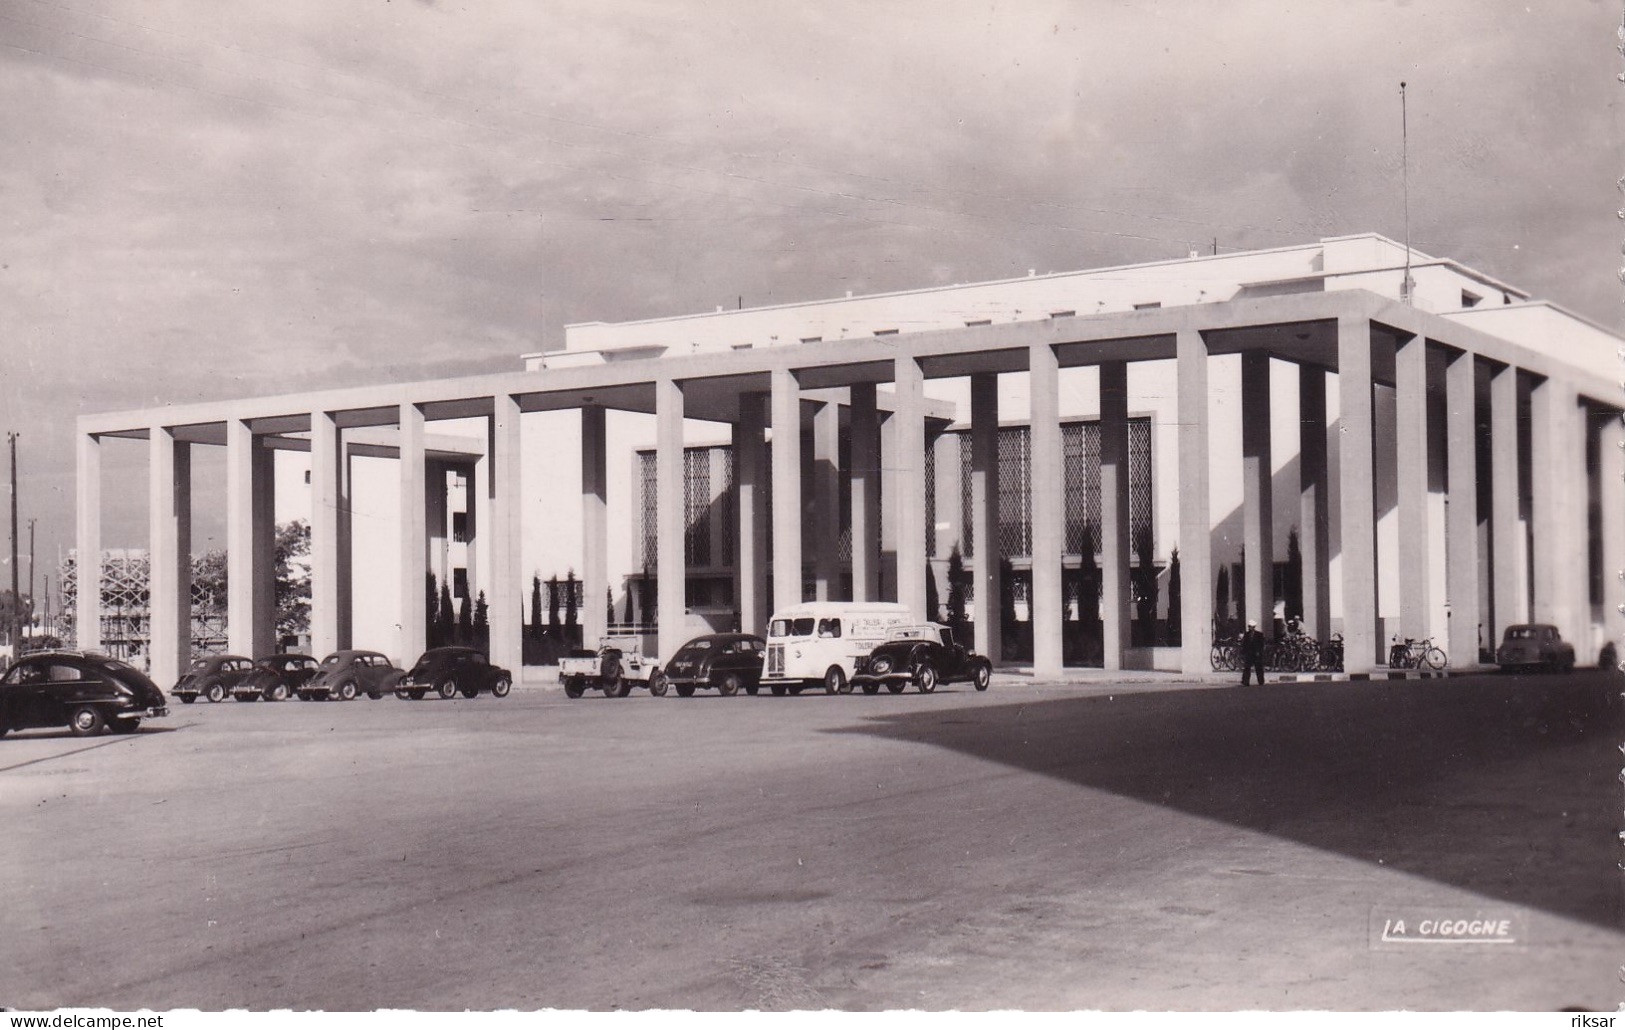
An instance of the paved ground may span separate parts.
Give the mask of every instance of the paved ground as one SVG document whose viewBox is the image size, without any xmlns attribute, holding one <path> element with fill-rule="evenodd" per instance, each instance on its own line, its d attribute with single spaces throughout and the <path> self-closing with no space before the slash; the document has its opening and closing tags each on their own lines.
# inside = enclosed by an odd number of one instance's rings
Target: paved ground
<svg viewBox="0 0 1625 1030">
<path fill-rule="evenodd" d="M 1596 709 L 1621 682 L 1592 673 L 1572 677 L 1281 685 L 1248 689 L 1163 682 L 1042 684 L 1001 678 L 986 695 L 955 688 L 932 695 L 582 699 L 524 686 L 505 700 L 195 705 L 129 739 L 25 733 L 0 740 L 0 941 L 0 1005 L 15 1007 L 484 1008 L 1367 1009 L 1613 1008 L 1625 994 L 1620 978 L 1618 717 Z M 1513 920 L 1513 946 L 1382 944 L 1386 918 L 1473 914 Z"/>
</svg>

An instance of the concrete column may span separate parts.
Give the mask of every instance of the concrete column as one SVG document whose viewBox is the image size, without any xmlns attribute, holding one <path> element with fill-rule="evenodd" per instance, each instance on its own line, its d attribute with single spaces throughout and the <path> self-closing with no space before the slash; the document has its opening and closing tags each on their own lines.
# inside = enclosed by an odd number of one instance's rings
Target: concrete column
<svg viewBox="0 0 1625 1030">
<path fill-rule="evenodd" d="M 704 452 L 708 475 L 709 491 L 707 499 L 707 523 L 710 552 L 707 567 L 713 569 L 728 565 L 729 556 L 724 513 L 726 505 L 730 503 L 730 479 L 728 465 L 728 454 L 723 448 L 709 447 Z"/>
<path fill-rule="evenodd" d="M 684 407 L 683 385 L 676 380 L 665 378 L 656 381 L 656 540 L 657 614 L 660 658 L 669 658 L 686 640 L 686 592 L 687 570 L 685 548 L 686 515 L 684 490 L 685 468 L 683 429 Z"/>
<path fill-rule="evenodd" d="M 489 506 L 491 535 L 489 554 L 491 587 L 487 597 L 491 663 L 510 669 L 518 681 L 523 663 L 524 577 L 522 567 L 522 459 L 521 414 L 518 399 L 508 393 L 494 396 L 487 453 L 491 494 Z"/>
<path fill-rule="evenodd" d="M 1330 636 L 1330 596 L 1328 566 L 1330 560 L 1327 443 L 1326 372 L 1318 366 L 1299 365 L 1300 440 L 1300 549 L 1302 560 L 1302 585 L 1305 633 L 1322 642 Z"/>
<path fill-rule="evenodd" d="M 166 689 L 177 680 L 181 671 L 191 659 L 190 445 L 176 440 L 171 429 L 154 425 L 149 432 L 149 533 L 149 674 L 154 681 Z"/>
<path fill-rule="evenodd" d="M 252 635 L 256 650 L 244 653 L 255 658 L 278 651 L 276 585 L 275 452 L 257 440 L 250 457 L 252 472 L 251 500 L 252 594 Z"/>
<path fill-rule="evenodd" d="M 813 549 L 814 599 L 822 601 L 839 600 L 841 564 L 839 558 L 840 507 L 839 430 L 840 408 L 836 402 L 827 402 L 818 407 L 813 417 L 812 454 L 813 523 L 811 537 Z"/>
<path fill-rule="evenodd" d="M 945 562 L 949 560 L 955 547 L 959 547 L 963 557 L 964 528 L 962 524 L 961 501 L 962 489 L 960 448 L 963 442 L 962 433 L 944 431 L 936 434 L 929 443 L 934 456 L 934 478 L 928 488 L 933 491 L 935 500 L 935 514 L 932 538 L 934 545 L 932 558 Z M 946 603 L 947 584 L 944 580 L 941 596 Z"/>
<path fill-rule="evenodd" d="M 1243 480 L 1244 507 L 1243 518 L 1243 544 L 1245 551 L 1245 619 L 1256 622 L 1267 636 L 1272 632 L 1275 596 L 1273 571 L 1274 557 L 1270 384 L 1269 354 L 1250 350 L 1241 355 Z"/>
<path fill-rule="evenodd" d="M 880 551 L 879 592 L 876 599 L 898 601 L 897 564 L 898 534 L 898 513 L 891 499 L 897 497 L 900 491 L 898 474 L 901 464 L 898 446 L 898 421 L 891 413 L 883 414 L 880 426 L 880 458 L 879 493 L 886 501 L 880 513 Z"/>
<path fill-rule="evenodd" d="M 340 648 L 340 576 L 349 559 L 348 551 L 341 549 L 339 515 L 342 435 L 331 412 L 316 411 L 311 414 L 311 575 L 310 631 L 312 652 L 318 660 Z"/>
<path fill-rule="evenodd" d="M 799 605 L 802 601 L 801 490 L 800 392 L 794 373 L 788 369 L 776 369 L 771 372 L 771 418 L 772 432 L 771 463 L 773 522 L 773 610 Z"/>
<path fill-rule="evenodd" d="M 858 383 L 850 387 L 850 401 L 851 525 L 853 601 L 877 601 L 880 597 L 881 514 L 880 509 L 880 434 L 876 403 L 876 389 L 874 383 Z"/>
<path fill-rule="evenodd" d="M 896 427 L 895 493 L 888 494 L 888 508 L 895 512 L 897 520 L 897 599 L 917 617 L 928 618 L 938 615 L 926 610 L 925 578 L 926 574 L 925 478 L 924 473 L 925 439 L 923 373 L 917 360 L 909 356 L 900 356 L 893 360 L 896 407 L 893 417 Z"/>
<path fill-rule="evenodd" d="M 764 433 L 767 420 L 766 395 L 753 393 L 740 396 L 740 422 L 733 427 L 734 452 L 736 459 L 737 485 L 736 489 L 738 554 L 736 568 L 741 632 L 764 633 L 769 616 L 767 499 L 769 486 L 768 457 Z"/>
<path fill-rule="evenodd" d="M 1476 665 L 1480 624 L 1486 622 L 1479 610 L 1477 437 L 1475 358 L 1469 353 L 1455 354 L 1446 371 L 1447 498 L 1448 502 L 1446 551 L 1448 592 L 1450 605 L 1448 652 L 1452 666 Z M 1491 627 L 1485 624 L 1486 642 Z"/>
<path fill-rule="evenodd" d="M 1566 641 L 1577 642 L 1578 614 L 1572 601 L 1576 586 L 1567 581 L 1573 565 L 1569 558 L 1568 549 L 1584 545 L 1585 535 L 1574 538 L 1567 507 L 1584 503 L 1583 485 L 1569 475 L 1570 449 L 1580 445 L 1572 433 L 1576 397 L 1571 386 L 1548 378 L 1536 384 L 1530 398 L 1531 467 L 1533 474 L 1531 525 L 1534 565 L 1534 620 L 1556 624 Z"/>
<path fill-rule="evenodd" d="M 1056 353 L 1048 343 L 1038 343 L 1029 348 L 1031 407 L 1031 460 L 1032 574 L 1031 619 L 1033 634 L 1033 669 L 1035 677 L 1058 675 L 1063 667 L 1062 636 L 1064 610 L 1061 581 L 1061 569 L 1064 540 L 1064 460 L 1059 410 L 1059 367 Z"/>
<path fill-rule="evenodd" d="M 1211 661 L 1214 578 L 1211 541 L 1209 479 L 1208 351 L 1205 340 L 1198 331 L 1180 330 L 1176 337 L 1177 401 L 1179 480 L 1181 484 L 1179 511 L 1179 545 L 1181 561 L 1181 670 L 1187 674 L 1211 672 Z"/>
<path fill-rule="evenodd" d="M 337 645 L 340 649 L 353 647 L 353 488 L 353 457 L 347 444 L 342 444 L 339 457 L 338 500 L 336 511 L 340 563 L 338 568 Z"/>
<path fill-rule="evenodd" d="M 1397 347 L 1395 376 L 1397 498 L 1399 525 L 1399 568 L 1404 571 L 1398 578 L 1401 611 L 1400 630 L 1404 636 L 1418 640 L 1431 635 L 1431 600 L 1429 592 L 1431 561 L 1428 514 L 1429 478 L 1428 455 L 1429 451 L 1427 338 L 1413 335 Z"/>
<path fill-rule="evenodd" d="M 972 525 L 970 534 L 974 551 L 976 621 L 975 626 L 975 649 L 998 665 L 1002 658 L 1002 596 L 1000 578 L 1000 544 L 998 530 L 998 373 L 976 373 L 971 378 L 971 467 Z"/>
<path fill-rule="evenodd" d="M 1369 673 L 1377 663 L 1379 643 L 1376 620 L 1376 562 L 1371 323 L 1367 319 L 1343 317 L 1338 319 L 1338 357 L 1340 424 L 1340 517 L 1345 671 L 1351 673 Z"/>
<path fill-rule="evenodd" d="M 102 647 L 101 632 L 101 442 L 97 436 L 81 433 L 76 436 L 76 557 L 75 645 L 79 650 L 96 651 Z"/>
<path fill-rule="evenodd" d="M 1602 531 L 1602 613 L 1606 639 L 1614 644 L 1617 655 L 1625 659 L 1625 424 L 1617 412 L 1603 420 L 1599 430 L 1599 503 Z M 1594 656 L 1581 652 L 1577 645 L 1577 661 L 1588 662 Z"/>
<path fill-rule="evenodd" d="M 490 556 L 489 551 L 490 535 L 486 523 L 488 517 L 485 507 L 492 495 L 490 476 L 491 460 L 488 452 L 474 462 L 472 473 L 471 495 L 474 499 L 470 509 L 470 564 L 471 590 L 477 598 L 480 591 L 485 591 L 489 605 L 490 585 Z"/>
<path fill-rule="evenodd" d="M 1525 557 L 1524 541 L 1525 533 L 1520 517 L 1520 482 L 1521 468 L 1518 421 L 1519 397 L 1517 367 L 1505 365 L 1495 373 L 1490 385 L 1492 567 L 1494 622 L 1487 627 L 1486 643 L 1497 646 L 1506 626 L 1527 622 L 1527 591 L 1524 579 Z"/>
<path fill-rule="evenodd" d="M 425 419 L 423 411 L 414 403 L 404 403 L 399 406 L 399 458 L 400 585 L 399 600 L 400 640 L 400 664 L 407 669 L 426 648 L 427 636 L 425 592 L 428 573 L 427 492 L 428 487 L 425 463 Z"/>
<path fill-rule="evenodd" d="M 1100 510 L 1103 667 L 1109 671 L 1121 670 L 1130 639 L 1132 591 L 1130 577 L 1131 558 L 1127 388 L 1127 362 L 1113 361 L 1099 365 L 1100 459 Z"/>
<path fill-rule="evenodd" d="M 274 585 L 274 570 L 266 558 L 263 544 L 266 480 L 264 459 L 268 454 L 247 422 L 232 418 L 226 421 L 226 482 L 227 620 L 228 652 L 255 658 L 273 652 L 275 642 L 268 630 L 263 606 L 266 582 Z"/>
<path fill-rule="evenodd" d="M 605 409 L 600 405 L 585 405 L 580 410 L 581 438 L 582 570 L 584 604 L 582 613 L 583 645 L 594 648 L 608 632 L 604 598 L 608 587 L 607 456 L 607 419 Z"/>
</svg>

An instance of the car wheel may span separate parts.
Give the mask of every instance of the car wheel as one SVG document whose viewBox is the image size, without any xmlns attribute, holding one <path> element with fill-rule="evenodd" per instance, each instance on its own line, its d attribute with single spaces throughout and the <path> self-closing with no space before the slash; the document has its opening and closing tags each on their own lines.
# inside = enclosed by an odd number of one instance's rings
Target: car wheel
<svg viewBox="0 0 1625 1030">
<path fill-rule="evenodd" d="M 100 734 L 105 727 L 105 720 L 99 711 L 92 707 L 82 706 L 71 711 L 68 725 L 71 732 L 74 736 L 94 736 Z"/>
<path fill-rule="evenodd" d="M 410 700 L 410 692 L 402 687 L 393 692 L 395 697 L 400 700 Z"/>
<path fill-rule="evenodd" d="M 831 695 L 851 692 L 843 669 L 838 666 L 832 666 L 826 671 L 823 681 L 825 693 Z"/>
<path fill-rule="evenodd" d="M 739 674 L 730 672 L 725 675 L 717 684 L 718 693 L 722 696 L 734 696 L 741 690 L 742 682 Z"/>
<path fill-rule="evenodd" d="M 511 687 L 511 680 L 506 676 L 499 676 L 493 683 L 490 689 L 493 696 L 497 698 L 505 698 L 509 694 Z"/>
<path fill-rule="evenodd" d="M 465 698 L 472 699 L 478 695 L 478 689 L 471 687 L 460 688 L 460 691 Z"/>
<path fill-rule="evenodd" d="M 354 682 L 346 682 L 338 688 L 337 699 L 348 702 L 354 699 L 357 694 L 357 689 Z"/>
<path fill-rule="evenodd" d="M 920 693 L 931 693 L 936 689 L 937 681 L 937 675 L 933 667 L 928 664 L 922 664 L 915 670 L 914 681 Z"/>
<path fill-rule="evenodd" d="M 606 697 L 621 698 L 627 696 L 630 690 L 629 685 L 624 681 L 622 666 L 618 658 L 607 658 L 601 666 L 601 689 Z"/>
<path fill-rule="evenodd" d="M 116 734 L 125 735 L 134 733 L 138 728 L 141 720 L 136 718 L 128 719 L 115 719 L 108 722 L 109 731 Z"/>
<path fill-rule="evenodd" d="M 380 700 L 383 696 L 383 691 L 369 691 L 367 693 L 370 700 Z"/>
<path fill-rule="evenodd" d="M 420 701 L 426 696 L 427 692 L 425 689 L 412 689 L 407 691 L 408 697 L 414 701 Z"/>
<path fill-rule="evenodd" d="M 695 692 L 695 686 L 687 683 L 675 685 L 675 691 L 678 696 L 684 698 L 692 697 Z"/>
<path fill-rule="evenodd" d="M 874 695 L 878 693 L 880 686 L 879 682 L 867 681 L 862 684 L 863 693 L 867 695 Z"/>
<path fill-rule="evenodd" d="M 287 686 L 279 683 L 273 686 L 266 695 L 267 700 L 273 702 L 280 702 L 286 700 L 289 695 Z"/>
<path fill-rule="evenodd" d="M 906 687 L 907 683 L 897 680 L 891 680 L 886 682 L 886 686 L 889 692 L 896 694 L 902 693 Z"/>
<path fill-rule="evenodd" d="M 991 664 L 986 662 L 978 662 L 975 667 L 973 675 L 973 686 L 978 691 L 984 691 L 989 688 L 991 677 Z"/>
<path fill-rule="evenodd" d="M 440 698 L 449 700 L 453 698 L 457 692 L 457 687 L 454 681 L 449 679 L 438 686 L 437 691 Z"/>
<path fill-rule="evenodd" d="M 648 688 L 652 696 L 664 696 L 668 688 L 668 681 L 664 673 L 658 669 L 651 672 L 648 682 Z"/>
<path fill-rule="evenodd" d="M 196 700 L 196 696 L 191 694 L 178 695 L 182 703 L 188 705 L 193 704 Z"/>
<path fill-rule="evenodd" d="M 206 697 L 210 703 L 217 703 L 223 701 L 226 695 L 225 688 L 220 684 L 213 684 L 207 688 Z"/>
<path fill-rule="evenodd" d="M 770 686 L 771 695 L 781 697 L 785 695 L 787 691 L 787 686 L 782 683 L 775 683 Z"/>
<path fill-rule="evenodd" d="M 572 699 L 580 698 L 584 694 L 584 689 L 580 677 L 569 677 L 564 682 L 564 689 L 566 696 Z"/>
</svg>

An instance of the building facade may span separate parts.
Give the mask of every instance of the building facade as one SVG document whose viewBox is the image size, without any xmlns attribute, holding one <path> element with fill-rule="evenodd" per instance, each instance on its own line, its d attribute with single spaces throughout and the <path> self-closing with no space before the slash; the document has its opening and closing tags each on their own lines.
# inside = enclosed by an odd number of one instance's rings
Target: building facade
<svg viewBox="0 0 1625 1030">
<path fill-rule="evenodd" d="M 265 577 L 253 513 L 266 503 L 260 466 L 271 448 L 310 449 L 314 649 L 373 645 L 411 658 L 423 640 L 421 593 L 429 562 L 425 432 L 475 427 L 473 585 L 489 596 L 493 661 L 515 667 L 528 569 L 557 552 L 582 579 L 587 640 L 607 630 L 616 586 L 646 581 L 660 654 L 719 619 L 759 631 L 773 609 L 808 597 L 899 600 L 923 614 L 953 557 L 967 571 L 978 649 L 1004 656 L 1009 593 L 1017 591 L 1026 662 L 1040 675 L 1079 661 L 1206 670 L 1217 612 L 1239 599 L 1237 617 L 1272 622 L 1289 541 L 1296 541 L 1305 629 L 1321 638 L 1340 631 L 1350 673 L 1381 663 L 1389 635 L 1435 636 L 1462 665 L 1511 622 L 1553 621 L 1583 654 L 1622 635 L 1620 603 L 1625 486 L 1615 334 L 1483 274 L 1367 234 L 1269 250 L 647 321 L 569 326 L 563 350 L 525 356 L 522 372 L 86 416 L 79 421 L 79 554 L 100 552 L 100 460 L 106 440 L 143 439 L 150 459 L 154 670 L 161 673 L 183 661 L 189 447 L 225 447 L 233 650 L 264 650 L 254 592 Z M 394 645 L 351 640 L 357 548 L 343 533 L 345 441 L 382 432 L 397 456 L 396 595 L 379 601 L 399 614 Z M 1098 621 L 1098 655 L 1068 653 L 1068 622 Z M 79 597 L 81 626 L 100 625 L 89 598 Z M 1220 575 L 1241 585 L 1216 598 Z M 1087 563 L 1096 581 L 1074 586 Z"/>
</svg>

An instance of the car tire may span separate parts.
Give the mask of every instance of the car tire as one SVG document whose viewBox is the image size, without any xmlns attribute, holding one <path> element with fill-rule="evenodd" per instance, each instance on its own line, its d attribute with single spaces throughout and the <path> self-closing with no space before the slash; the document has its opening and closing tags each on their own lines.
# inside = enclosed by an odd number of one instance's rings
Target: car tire
<svg viewBox="0 0 1625 1030">
<path fill-rule="evenodd" d="M 600 686 L 605 696 L 613 698 L 625 698 L 631 689 L 624 679 L 623 669 L 620 660 L 612 657 L 606 659 L 601 666 Z"/>
<path fill-rule="evenodd" d="M 219 684 L 213 684 L 208 687 L 206 691 L 206 697 L 210 703 L 218 703 L 224 700 L 226 692 L 223 686 Z"/>
<path fill-rule="evenodd" d="M 580 698 L 583 694 L 585 689 L 579 677 L 567 677 L 564 682 L 564 691 L 567 697 L 574 699 Z"/>
<path fill-rule="evenodd" d="M 427 692 L 425 689 L 419 688 L 406 691 L 408 697 L 414 701 L 421 701 L 426 696 Z"/>
<path fill-rule="evenodd" d="M 196 696 L 191 694 L 186 694 L 177 696 L 183 704 L 190 705 L 196 702 Z"/>
<path fill-rule="evenodd" d="M 756 683 L 747 683 L 744 687 L 746 694 L 750 696 L 757 696 L 761 687 Z"/>
<path fill-rule="evenodd" d="M 75 736 L 87 737 L 99 735 L 105 729 L 106 721 L 98 710 L 89 706 L 80 706 L 70 712 L 68 724 L 71 733 Z"/>
<path fill-rule="evenodd" d="M 737 673 L 729 672 L 717 684 L 718 693 L 722 696 L 733 696 L 738 694 L 742 685 L 741 677 Z"/>
<path fill-rule="evenodd" d="M 975 665 L 972 681 L 976 691 L 986 691 L 990 684 L 992 668 L 990 662 L 979 662 Z"/>
<path fill-rule="evenodd" d="M 120 735 L 127 735 L 135 733 L 140 724 L 140 718 L 132 718 L 128 719 L 113 719 L 108 722 L 108 728 L 109 732 Z"/>
<path fill-rule="evenodd" d="M 827 695 L 833 695 L 843 693 L 849 693 L 851 689 L 843 669 L 839 666 L 831 666 L 826 672 L 823 679 L 824 690 Z"/>
<path fill-rule="evenodd" d="M 886 682 L 886 686 L 889 692 L 895 694 L 901 694 L 905 689 L 907 685 L 905 682 L 898 680 L 891 680 Z"/>
<path fill-rule="evenodd" d="M 276 702 L 286 701 L 289 695 L 287 686 L 279 683 L 271 687 L 265 696 L 267 701 Z"/>
<path fill-rule="evenodd" d="M 921 664 L 915 669 L 914 680 L 915 684 L 920 693 L 931 693 L 935 691 L 937 684 L 937 675 L 933 667 L 928 664 Z"/>
<path fill-rule="evenodd" d="M 688 698 L 693 696 L 695 692 L 695 686 L 692 684 L 684 683 L 675 685 L 675 691 L 678 697 L 684 698 Z"/>
<path fill-rule="evenodd" d="M 337 699 L 344 701 L 352 701 L 357 695 L 357 689 L 355 683 L 348 681 L 339 686 L 337 693 Z"/>
<path fill-rule="evenodd" d="M 775 683 L 770 685 L 770 691 L 773 696 L 780 697 L 784 696 L 787 692 L 787 686 L 782 683 Z"/>
<path fill-rule="evenodd" d="M 455 681 L 448 679 L 440 684 L 436 689 L 436 692 L 440 698 L 448 700 L 453 699 L 457 692 L 457 686 Z"/>
<path fill-rule="evenodd" d="M 654 696 L 665 696 L 669 685 L 667 678 L 662 670 L 656 669 L 651 672 L 648 682 L 649 693 Z"/>
<path fill-rule="evenodd" d="M 471 699 L 476 698 L 479 692 L 477 688 L 469 687 L 460 688 L 460 692 L 464 698 Z"/>
<path fill-rule="evenodd" d="M 505 698 L 509 693 L 511 689 L 511 681 L 509 677 L 505 676 L 499 676 L 493 683 L 490 689 L 491 694 L 497 698 Z"/>
<path fill-rule="evenodd" d="M 368 691 L 367 696 L 372 700 L 380 700 L 383 696 L 383 691 Z"/>
<path fill-rule="evenodd" d="M 863 693 L 867 695 L 873 695 L 877 694 L 880 688 L 880 683 L 873 681 L 866 681 L 861 686 Z"/>
</svg>

